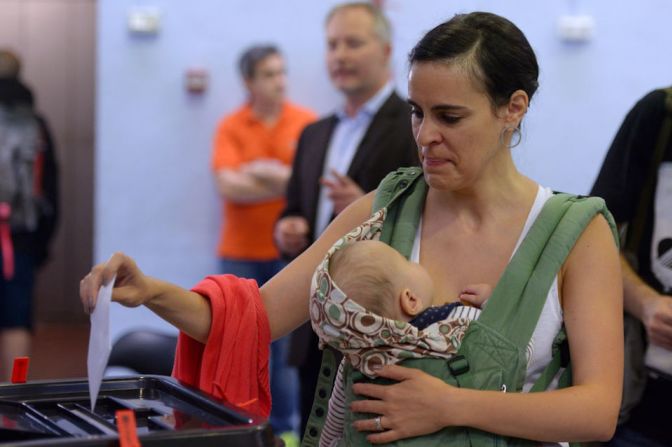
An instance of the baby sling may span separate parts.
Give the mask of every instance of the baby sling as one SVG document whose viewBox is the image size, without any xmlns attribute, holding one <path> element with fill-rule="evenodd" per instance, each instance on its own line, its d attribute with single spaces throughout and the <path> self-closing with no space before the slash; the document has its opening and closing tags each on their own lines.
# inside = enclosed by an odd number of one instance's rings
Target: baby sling
<svg viewBox="0 0 672 447">
<path fill-rule="evenodd" d="M 457 354 L 449 360 L 423 358 L 403 360 L 403 366 L 420 369 L 456 387 L 507 392 L 520 392 L 523 386 L 527 365 L 526 350 L 555 276 L 583 230 L 596 214 L 602 213 L 608 221 L 617 240 L 616 227 L 602 199 L 555 194 L 546 204 L 508 265 L 480 317 L 469 326 Z M 388 175 L 381 183 L 376 194 L 373 211 L 387 206 L 387 215 L 380 238 L 409 258 L 426 196 L 427 188 L 420 168 L 402 168 Z M 477 447 L 538 445 L 535 442 L 496 435 L 468 427 L 447 427 L 433 434 L 398 441 L 388 445 L 401 446 L 470 446 Z M 333 352 L 325 348 L 312 410 L 301 446 L 308 447 L 318 446 L 337 367 Z M 560 375 L 558 386 L 565 387 L 571 384 L 568 347 L 565 333 L 562 329 L 553 343 L 553 358 L 529 392 L 545 391 L 556 376 Z M 346 412 L 343 437 L 339 445 L 351 446 L 368 445 L 365 434 L 352 429 L 352 422 L 357 418 L 372 418 L 368 415 Z M 344 386 L 347 409 L 350 402 L 358 398 L 352 392 L 353 383 L 367 379 L 347 363 L 344 367 Z M 374 379 L 374 383 L 390 383 L 384 379 Z"/>
</svg>

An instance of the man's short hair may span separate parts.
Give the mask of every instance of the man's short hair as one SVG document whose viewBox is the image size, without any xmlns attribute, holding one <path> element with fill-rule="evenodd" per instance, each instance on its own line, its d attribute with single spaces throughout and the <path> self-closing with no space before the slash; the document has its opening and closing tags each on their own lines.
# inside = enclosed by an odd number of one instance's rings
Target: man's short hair
<svg viewBox="0 0 672 447">
<path fill-rule="evenodd" d="M 329 22 L 335 14 L 344 10 L 358 8 L 363 9 L 371 15 L 374 21 L 374 32 L 383 43 L 390 44 L 391 42 L 391 26 L 389 21 L 380 8 L 373 4 L 368 2 L 349 2 L 337 5 L 330 10 L 326 17 L 325 24 L 328 24 Z"/>
<path fill-rule="evenodd" d="M 252 79 L 255 75 L 257 65 L 263 60 L 269 56 L 274 55 L 279 55 L 280 53 L 279 49 L 273 45 L 256 45 L 250 47 L 243 52 L 239 60 L 239 68 L 241 76 L 246 80 Z"/>
<path fill-rule="evenodd" d="M 18 78 L 21 70 L 21 62 L 18 56 L 13 52 L 7 49 L 0 49 L 0 79 L 14 79 Z"/>
</svg>

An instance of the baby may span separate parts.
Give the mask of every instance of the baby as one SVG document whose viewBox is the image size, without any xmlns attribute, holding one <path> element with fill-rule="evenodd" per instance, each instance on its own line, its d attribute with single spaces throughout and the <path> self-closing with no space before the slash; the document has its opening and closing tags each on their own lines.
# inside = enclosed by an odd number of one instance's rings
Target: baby
<svg viewBox="0 0 672 447">
<path fill-rule="evenodd" d="M 385 243 L 375 240 L 363 240 L 342 247 L 331 256 L 329 267 L 329 273 L 334 282 L 345 294 L 370 312 L 389 319 L 407 322 L 419 329 L 423 329 L 435 322 L 449 318 L 461 318 L 465 310 L 457 309 L 463 305 L 459 302 L 453 302 L 432 308 L 434 297 L 434 284 L 427 271 L 420 264 L 407 260 L 397 251 Z M 464 304 L 479 307 L 483 305 L 492 292 L 492 288 L 487 284 L 475 284 L 465 288 L 458 297 Z"/>
<path fill-rule="evenodd" d="M 321 340 L 342 352 L 355 368 L 370 376 L 374 365 L 388 364 L 403 358 L 408 358 L 411 352 L 417 357 L 449 357 L 455 353 L 470 321 L 478 317 L 480 310 L 473 306 L 482 307 L 492 291 L 488 284 L 478 284 L 466 287 L 457 298 L 467 305 L 455 302 L 433 307 L 434 285 L 428 273 L 420 264 L 409 261 L 396 250 L 385 243 L 375 240 L 360 240 L 338 247 L 328 259 L 328 276 L 333 283 L 323 295 L 333 296 L 334 305 L 331 312 L 326 311 L 327 303 L 322 304 L 322 312 L 315 312 L 311 318 Z M 343 433 L 346 410 L 346 397 L 344 393 L 343 363 L 338 370 L 319 447 L 328 447 L 337 445 Z M 351 300 L 363 309 L 360 314 L 346 303 Z M 324 323 L 325 312 L 337 316 Z M 361 313 L 375 314 L 367 320 Z M 341 317 L 341 311 L 352 313 L 347 317 Z M 432 326 L 433 322 L 445 327 Z"/>
</svg>

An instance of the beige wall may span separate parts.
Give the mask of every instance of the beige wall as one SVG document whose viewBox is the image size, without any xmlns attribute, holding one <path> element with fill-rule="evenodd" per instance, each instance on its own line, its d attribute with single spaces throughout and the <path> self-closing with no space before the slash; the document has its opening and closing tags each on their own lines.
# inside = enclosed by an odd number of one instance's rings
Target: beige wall
<svg viewBox="0 0 672 447">
<path fill-rule="evenodd" d="M 36 321 L 80 321 L 85 318 L 77 301 L 79 280 L 90 267 L 92 258 L 94 123 L 94 107 L 96 2 L 92 0 L 0 0 L 0 46 L 11 48 L 23 56 L 24 68 L 23 77 L 34 90 L 38 106 L 49 122 L 56 142 L 57 156 L 60 162 L 61 218 L 52 250 L 51 262 L 39 274 L 36 295 Z"/>
</svg>

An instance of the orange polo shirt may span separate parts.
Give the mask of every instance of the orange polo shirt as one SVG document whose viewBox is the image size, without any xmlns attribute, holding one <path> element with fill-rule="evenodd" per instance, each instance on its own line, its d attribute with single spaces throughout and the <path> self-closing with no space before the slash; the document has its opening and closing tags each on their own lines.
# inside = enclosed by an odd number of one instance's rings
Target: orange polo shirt
<svg viewBox="0 0 672 447">
<path fill-rule="evenodd" d="M 306 125 L 314 121 L 317 117 L 312 111 L 285 102 L 278 120 L 273 126 L 268 126 L 255 117 L 249 104 L 243 106 L 220 122 L 215 136 L 212 160 L 212 168 L 215 173 L 222 169 L 236 169 L 242 164 L 261 158 L 274 158 L 287 165 L 291 165 L 300 133 Z M 239 204 L 224 200 L 223 213 L 223 222 L 217 254 L 222 257 L 251 260 L 270 260 L 278 258 L 279 254 L 273 240 L 273 229 L 276 221 L 285 206 L 285 198 L 247 204 Z"/>
</svg>

